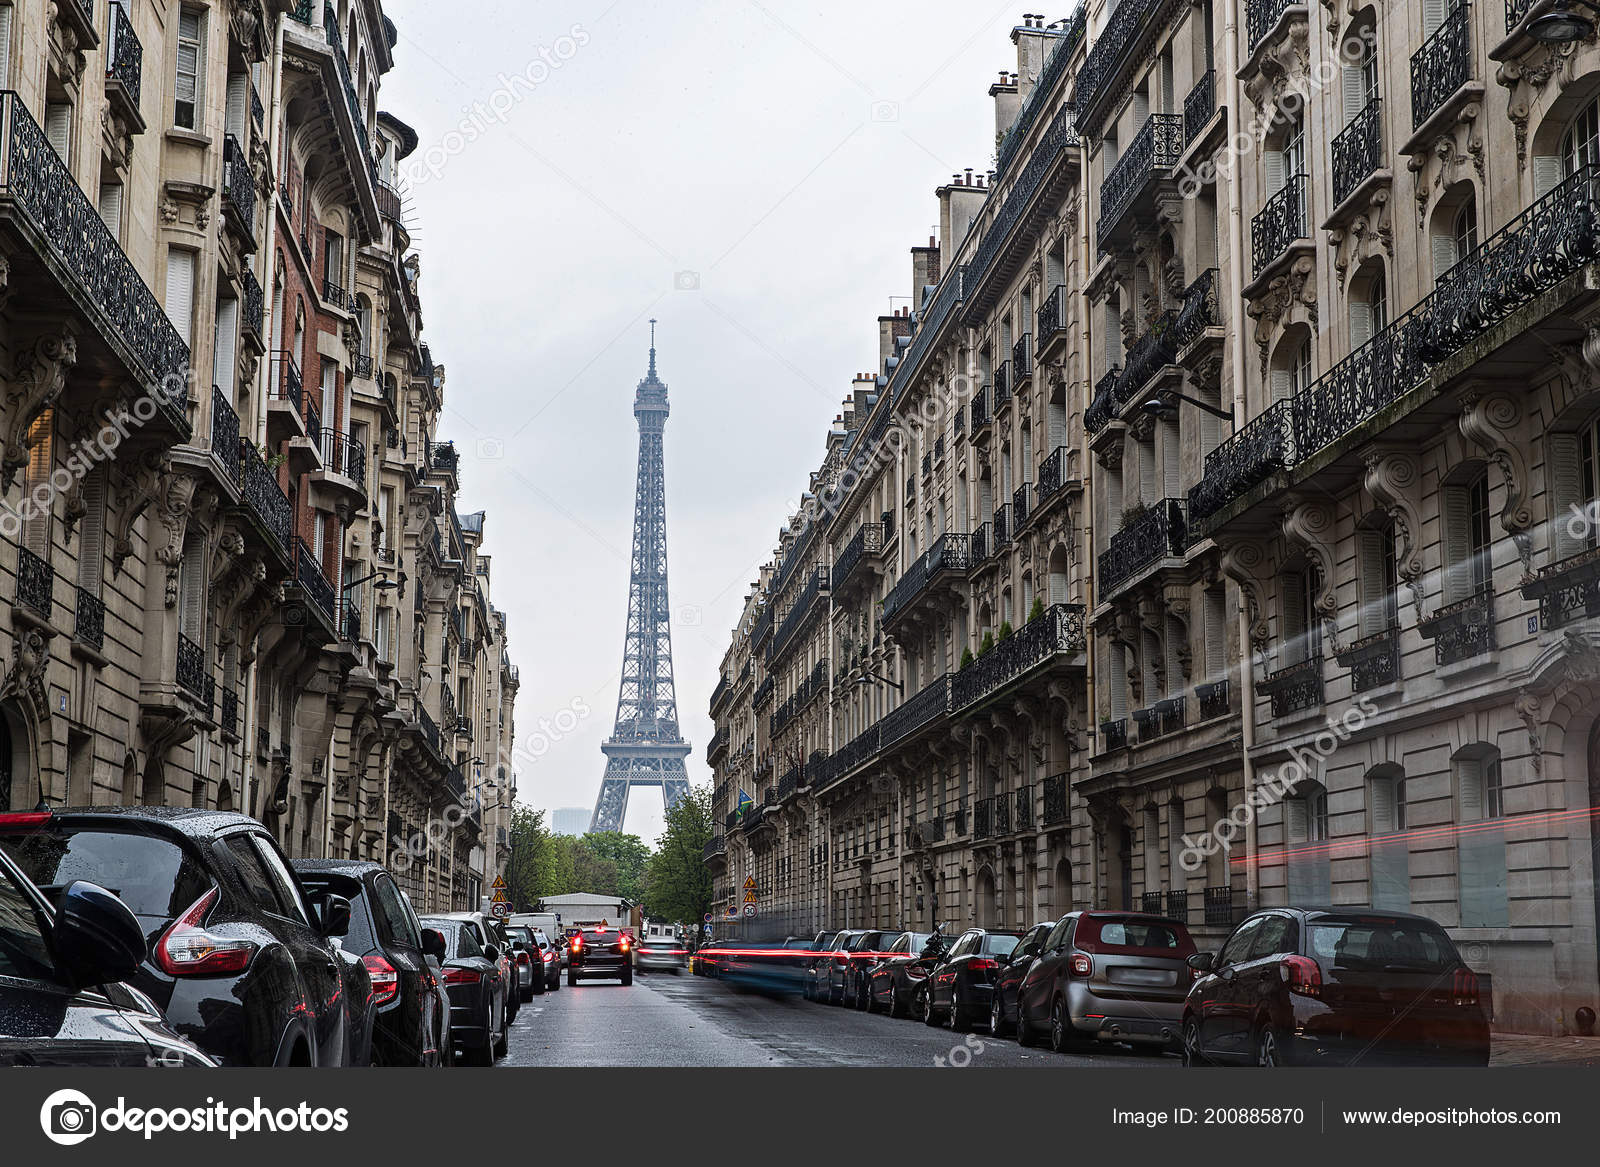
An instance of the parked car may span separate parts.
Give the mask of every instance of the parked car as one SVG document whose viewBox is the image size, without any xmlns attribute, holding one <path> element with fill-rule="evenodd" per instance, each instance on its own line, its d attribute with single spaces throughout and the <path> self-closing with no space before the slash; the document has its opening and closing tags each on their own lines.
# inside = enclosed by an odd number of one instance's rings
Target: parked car
<svg viewBox="0 0 1600 1167">
<path fill-rule="evenodd" d="M 1035 925 L 1024 934 L 1009 958 L 998 971 L 991 996 L 989 1026 L 992 1036 L 1003 1036 L 1013 1031 L 1016 1023 L 1018 995 L 1023 977 L 1040 953 L 1045 940 L 1055 926 L 1051 921 Z"/>
<path fill-rule="evenodd" d="M 867 1010 L 873 1012 L 883 1007 L 891 1017 L 905 1016 L 911 1008 L 917 992 L 942 949 L 942 942 L 933 944 L 936 933 L 904 932 L 888 948 L 883 958 L 867 969 Z"/>
<path fill-rule="evenodd" d="M 215 1066 L 215 1061 L 177 1033 L 148 996 L 123 981 L 137 975 L 148 952 L 141 923 L 122 901 L 106 889 L 85 881 L 75 881 L 60 890 L 53 905 L 0 849 L 0 1065 L 58 1067 L 147 1066 Z"/>
<path fill-rule="evenodd" d="M 805 947 L 798 949 L 806 954 L 801 960 L 799 965 L 803 996 L 808 1000 L 815 999 L 814 990 L 814 978 L 816 966 L 822 954 L 830 950 L 838 933 L 834 931 L 819 931 Z"/>
<path fill-rule="evenodd" d="M 437 964 L 445 949 L 438 934 L 426 938 L 413 907 L 392 876 L 378 863 L 355 860 L 293 860 L 291 866 L 312 896 L 331 893 L 345 897 L 351 904 L 350 926 L 340 946 L 363 963 L 372 984 L 376 1012 L 372 1046 L 374 1064 L 391 1066 L 447 1065 L 450 1052 L 450 1004 Z"/>
<path fill-rule="evenodd" d="M 633 978 L 631 937 L 616 928 L 597 927 L 576 930 L 569 943 L 567 981 L 569 987 L 575 987 L 581 978 L 619 978 L 624 986 L 631 985 Z"/>
<path fill-rule="evenodd" d="M 921 994 L 923 1020 L 930 1026 L 948 1022 L 958 1033 L 968 1030 L 976 1019 L 989 1017 L 991 993 L 997 974 L 1019 943 L 1022 933 L 1015 931 L 977 929 L 964 932 L 926 978 Z"/>
<path fill-rule="evenodd" d="M 1155 1054 L 1177 1048 L 1183 1004 L 1194 976 L 1187 962 L 1196 949 L 1184 923 L 1157 915 L 1115 911 L 1080 911 L 1061 918 L 1046 939 L 1041 954 L 1024 976 L 1018 996 L 1017 1033 L 1019 1044 L 1032 1045 L 1041 1033 L 1047 1034 L 1051 1048 L 1061 1052 L 1079 1041 L 1121 1042 Z"/>
<path fill-rule="evenodd" d="M 82 879 L 113 890 L 138 919 L 149 944 L 149 954 L 129 981 L 153 1000 L 176 1030 L 221 1063 L 233 1065 L 365 1065 L 370 1062 L 375 1003 L 369 974 L 359 960 L 343 952 L 337 941 L 349 927 L 350 903 L 339 894 L 308 895 L 263 824 L 241 814 L 180 807 L 101 807 L 0 815 L 0 846 L 48 897 Z"/>
<path fill-rule="evenodd" d="M 503 924 L 487 913 L 475 911 L 440 913 L 437 918 L 450 919 L 466 924 L 474 931 L 480 947 L 486 954 L 492 952 L 505 988 L 505 1006 L 507 1023 L 513 1022 L 520 1008 L 521 994 L 518 989 L 519 979 L 512 947 Z"/>
<path fill-rule="evenodd" d="M 532 996 L 546 991 L 547 979 L 543 959 L 532 929 L 524 925 L 505 925 L 504 930 L 510 945 L 512 961 L 515 968 L 519 1002 L 525 1003 L 531 1000 Z"/>
<path fill-rule="evenodd" d="M 804 988 L 809 990 L 805 995 L 811 1000 L 828 1003 L 837 1003 L 833 996 L 834 968 L 837 961 L 846 960 L 838 954 L 854 940 L 864 934 L 864 930 L 846 929 L 834 933 L 826 944 L 817 949 L 818 955 L 812 962 Z"/>
<path fill-rule="evenodd" d="M 513 983 L 507 974 L 503 955 L 493 943 L 485 945 L 480 931 L 470 917 L 476 913 L 455 913 L 447 915 L 422 917 L 421 925 L 442 937 L 444 952 L 441 968 L 450 1004 L 452 1055 L 471 1065 L 489 1066 L 508 1050 L 509 1026 L 507 1003 Z"/>
<path fill-rule="evenodd" d="M 541 928 L 522 926 L 529 939 L 523 942 L 529 944 L 528 950 L 533 968 L 532 993 L 537 994 L 559 990 L 564 966 L 561 959 L 563 948 L 553 944 Z M 517 926 L 513 925 L 507 928 L 514 936 L 517 932 Z"/>
<path fill-rule="evenodd" d="M 671 936 L 663 937 L 647 937 L 638 944 L 636 951 L 636 966 L 640 973 L 659 970 L 680 974 L 687 965 L 688 950 L 682 942 Z"/>
<path fill-rule="evenodd" d="M 1259 911 L 1242 922 L 1216 955 L 1198 952 L 1188 959 L 1197 976 L 1182 1010 L 1182 1046 L 1186 1065 L 1222 1062 L 1261 1065 L 1487 1065 L 1490 1052 L 1489 1009 L 1476 974 L 1464 963 L 1450 938 L 1438 924 L 1422 916 L 1362 909 L 1281 909 Z"/>
</svg>

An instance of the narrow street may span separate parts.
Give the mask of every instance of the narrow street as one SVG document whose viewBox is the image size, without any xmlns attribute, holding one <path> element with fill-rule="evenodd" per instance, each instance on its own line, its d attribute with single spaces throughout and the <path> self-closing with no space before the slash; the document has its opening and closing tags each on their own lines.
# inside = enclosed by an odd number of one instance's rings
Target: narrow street
<svg viewBox="0 0 1600 1167">
<path fill-rule="evenodd" d="M 1158 1058 L 1111 1050 L 1091 1055 L 1060 1056 L 1045 1050 L 1023 1050 L 1010 1038 L 994 1041 L 986 1033 L 959 1034 L 910 1021 L 813 1003 L 796 996 L 769 996 L 698 976 L 657 974 L 636 978 L 631 987 L 608 981 L 589 982 L 536 997 L 522 1008 L 512 1028 L 509 1055 L 497 1065 L 509 1067 L 588 1066 L 672 1067 L 741 1066 L 814 1066 L 935 1067 L 941 1063 L 972 1068 L 1083 1065 L 1107 1067 L 1181 1068 L 1176 1056 Z"/>
</svg>

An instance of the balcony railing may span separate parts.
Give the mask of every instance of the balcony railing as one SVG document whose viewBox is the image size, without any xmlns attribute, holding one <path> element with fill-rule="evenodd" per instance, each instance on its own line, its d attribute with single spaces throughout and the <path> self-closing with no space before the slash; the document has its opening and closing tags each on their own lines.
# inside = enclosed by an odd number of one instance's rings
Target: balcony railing
<svg viewBox="0 0 1600 1167">
<path fill-rule="evenodd" d="M 1011 366 L 1015 385 L 1031 376 L 1033 371 L 1032 336 L 1024 332 L 1013 345 Z"/>
<path fill-rule="evenodd" d="M 1366 637 L 1351 644 L 1335 658 L 1338 662 L 1351 670 L 1352 688 L 1354 692 L 1361 692 L 1395 683 L 1399 678 L 1400 666 L 1398 628 L 1390 627 L 1377 634 Z"/>
<path fill-rule="evenodd" d="M 971 427 L 974 435 L 988 425 L 992 419 L 991 398 L 988 386 L 984 386 L 975 393 L 971 402 Z"/>
<path fill-rule="evenodd" d="M 799 590 L 784 617 L 779 623 L 773 640 L 772 655 L 776 657 L 781 654 L 801 629 L 807 626 L 818 597 L 828 593 L 829 579 L 827 569 L 817 566 L 808 576 L 805 583 Z"/>
<path fill-rule="evenodd" d="M 54 569 L 49 562 L 23 546 L 18 551 L 17 586 L 16 601 L 47 621 L 51 618 L 53 606 Z"/>
<path fill-rule="evenodd" d="M 1065 773 L 1044 778 L 1042 785 L 1043 791 L 1043 824 L 1047 826 L 1059 824 L 1068 821 L 1068 777 Z"/>
<path fill-rule="evenodd" d="M 1257 685 L 1257 695 L 1270 697 L 1272 716 L 1277 719 L 1301 711 L 1321 706 L 1323 702 L 1322 662 L 1319 655 L 1308 660 L 1270 672 Z"/>
<path fill-rule="evenodd" d="M 376 185 L 376 163 L 350 69 L 349 59 L 340 32 L 336 14 L 331 6 L 324 6 L 324 32 L 340 77 L 348 113 L 355 130 L 360 146 L 360 162 L 368 181 Z"/>
<path fill-rule="evenodd" d="M 241 301 L 241 327 L 245 333 L 261 337 L 263 325 L 264 297 L 263 290 L 255 274 L 247 268 L 241 272 L 240 280 L 243 295 Z"/>
<path fill-rule="evenodd" d="M 356 378 L 372 380 L 374 371 L 374 357 L 369 353 L 357 352 L 352 358 L 352 373 Z"/>
<path fill-rule="evenodd" d="M 1255 276 L 1259 276 L 1263 271 L 1285 253 L 1294 241 L 1308 239 L 1307 212 L 1308 183 L 1306 175 L 1298 174 L 1289 178 L 1284 187 L 1273 195 L 1252 221 L 1252 250 Z"/>
<path fill-rule="evenodd" d="M 1434 639 L 1437 665 L 1445 666 L 1491 652 L 1496 646 L 1493 589 L 1484 588 L 1473 595 L 1442 608 L 1429 619 L 1419 624 L 1419 632 Z M 1545 627 L 1559 627 L 1559 617 L 1556 624 L 1546 623 Z"/>
<path fill-rule="evenodd" d="M 1231 710 L 1230 681 L 1225 677 L 1217 681 L 1196 686 L 1195 692 L 1198 706 L 1198 717 L 1202 721 L 1227 715 Z"/>
<path fill-rule="evenodd" d="M 966 572 L 971 566 L 970 536 L 953 532 L 948 532 L 938 538 L 932 547 L 909 566 L 904 574 L 882 601 L 882 620 L 888 623 L 914 600 L 944 571 Z"/>
<path fill-rule="evenodd" d="M 271 398 L 291 402 L 297 414 L 301 412 L 303 407 L 302 400 L 303 394 L 301 373 L 295 357 L 287 350 L 278 350 L 273 357 L 273 362 L 277 367 L 277 373 L 273 380 Z"/>
<path fill-rule="evenodd" d="M 1013 385 L 1010 362 L 1006 361 L 1001 363 L 994 371 L 992 381 L 994 410 L 997 415 L 1011 401 Z"/>
<path fill-rule="evenodd" d="M 230 481 L 236 484 L 240 481 L 241 465 L 240 438 L 240 421 L 227 396 L 219 387 L 213 385 L 209 437 L 212 456 L 216 459 Z"/>
<path fill-rule="evenodd" d="M 1091 434 L 1098 432 L 1115 417 L 1118 406 L 1116 389 L 1121 376 L 1121 366 L 1112 365 L 1096 384 L 1089 408 L 1085 412 L 1084 425 L 1087 432 Z"/>
<path fill-rule="evenodd" d="M 74 637 L 76 641 L 98 650 L 104 646 L 105 608 L 103 600 L 97 593 L 81 586 L 77 588 Z"/>
<path fill-rule="evenodd" d="M 344 310 L 348 308 L 348 297 L 345 289 L 333 280 L 325 278 L 322 282 L 321 291 L 321 298 L 328 305 Z"/>
<path fill-rule="evenodd" d="M 952 676 L 945 674 L 924 687 L 885 716 L 881 722 L 881 748 L 885 749 L 909 737 L 935 720 L 944 716 L 952 710 Z"/>
<path fill-rule="evenodd" d="M 1100 735 L 1102 743 L 1102 752 L 1106 753 L 1126 749 L 1128 742 L 1127 730 L 1128 723 L 1126 718 L 1119 718 L 1102 722 L 1100 726 Z"/>
<path fill-rule="evenodd" d="M 1469 0 L 1457 1 L 1436 31 L 1411 58 L 1411 73 L 1413 129 L 1419 128 L 1455 93 L 1473 77 L 1470 7 Z"/>
<path fill-rule="evenodd" d="M 752 701 L 752 707 L 756 710 L 764 709 L 770 702 L 775 690 L 775 677 L 768 676 L 756 687 Z"/>
<path fill-rule="evenodd" d="M 362 640 L 362 613 L 359 604 L 352 598 L 346 597 L 342 606 L 340 626 L 340 636 L 345 641 L 353 644 Z"/>
<path fill-rule="evenodd" d="M 1121 219 L 1148 183 L 1179 163 L 1185 143 L 1184 119 L 1181 115 L 1156 113 L 1151 115 L 1118 159 L 1101 186 L 1101 209 L 1097 237 L 1104 252 L 1107 238 L 1114 233 Z"/>
<path fill-rule="evenodd" d="M 1208 328 L 1222 326 L 1217 292 L 1219 280 L 1218 269 L 1208 269 L 1195 279 L 1184 292 L 1183 306 L 1179 310 L 1172 327 L 1171 349 L 1180 352 L 1202 336 Z"/>
<path fill-rule="evenodd" d="M 1028 784 L 1014 792 L 1014 808 L 1013 821 L 1015 829 L 1020 831 L 1031 830 L 1035 827 L 1034 802 L 1035 786 Z"/>
<path fill-rule="evenodd" d="M 954 674 L 952 689 L 953 709 L 964 709 L 990 698 L 1019 678 L 1059 657 L 1072 658 L 1085 651 L 1086 637 L 1083 606 L 1079 604 L 1055 604 Z"/>
<path fill-rule="evenodd" d="M 366 449 L 363 443 L 333 428 L 322 428 L 320 432 L 320 440 L 325 466 L 328 471 L 339 474 L 359 485 L 365 485 Z"/>
<path fill-rule="evenodd" d="M 976 800 L 973 810 L 973 837 L 975 841 L 989 838 L 999 834 L 995 822 L 996 798 L 992 796 Z"/>
<path fill-rule="evenodd" d="M 302 591 L 326 616 L 331 624 L 334 620 L 335 606 L 334 590 L 313 550 L 301 539 L 296 539 L 296 579 Z"/>
<path fill-rule="evenodd" d="M 1280 400 L 1252 419 L 1230 439 L 1206 455 L 1204 477 L 1189 493 L 1189 512 L 1192 522 L 1206 518 L 1275 471 L 1291 466 L 1297 461 L 1292 401 Z"/>
<path fill-rule="evenodd" d="M 1149 707 L 1134 711 L 1133 719 L 1139 731 L 1139 741 L 1145 742 L 1180 731 L 1185 724 L 1185 697 L 1180 696 L 1161 700 Z"/>
<path fill-rule="evenodd" d="M 1168 498 L 1147 507 L 1131 519 L 1110 539 L 1107 549 L 1098 558 L 1098 572 L 1102 597 L 1108 597 L 1124 582 L 1164 558 L 1182 556 L 1187 545 L 1187 518 L 1185 500 Z"/>
<path fill-rule="evenodd" d="M 703 861 L 709 861 L 716 857 L 726 855 L 726 844 L 725 837 L 721 834 L 715 834 L 703 847 Z"/>
<path fill-rule="evenodd" d="M 1068 327 L 1068 317 L 1069 299 L 1064 285 L 1057 285 L 1046 298 L 1037 313 L 1036 324 L 1039 350 L 1047 350 L 1057 337 L 1065 335 Z"/>
<path fill-rule="evenodd" d="M 1195 142 L 1215 115 L 1217 109 L 1215 75 L 1214 71 L 1207 70 L 1186 97 L 1184 103 L 1184 128 L 1186 145 Z"/>
<path fill-rule="evenodd" d="M 263 525 L 277 540 L 286 554 L 290 550 L 291 523 L 291 506 L 272 471 L 268 469 L 253 443 L 243 443 L 240 448 L 242 465 L 241 478 L 241 493 L 247 505 Z"/>
<path fill-rule="evenodd" d="M 1043 459 L 1039 467 L 1036 486 L 1037 502 L 1041 507 L 1063 486 L 1067 469 L 1067 447 L 1059 446 Z"/>
<path fill-rule="evenodd" d="M 220 694 L 219 715 L 219 728 L 222 733 L 236 739 L 240 732 L 239 717 L 240 703 L 240 694 L 238 688 L 224 688 Z"/>
<path fill-rule="evenodd" d="M 996 178 L 1003 178 L 1042 111 L 1049 107 L 1052 93 L 1069 67 L 1077 46 L 1083 40 L 1087 23 L 1087 9 L 1081 6 L 1061 36 L 1054 39 L 1052 47 L 1033 89 L 1003 140 L 997 153 Z"/>
<path fill-rule="evenodd" d="M 179 633 L 176 656 L 176 681 L 178 686 L 195 698 L 204 699 L 206 691 L 206 677 L 204 653 L 200 645 Z"/>
<path fill-rule="evenodd" d="M 975 568 L 984 562 L 995 548 L 991 523 L 985 523 L 970 534 L 970 554 L 971 566 Z"/>
<path fill-rule="evenodd" d="M 835 593 L 848 581 L 867 556 L 882 552 L 884 541 L 884 532 L 881 524 L 864 524 L 849 541 L 835 562 L 832 571 L 832 586 Z"/>
<path fill-rule="evenodd" d="M 110 5 L 109 42 L 106 48 L 106 74 L 108 81 L 114 81 L 120 84 L 135 109 L 139 108 L 141 92 L 142 47 L 122 3 L 114 2 Z"/>
<path fill-rule="evenodd" d="M 51 263 L 104 319 L 109 330 L 131 355 L 150 386 L 160 390 L 150 395 L 164 419 L 187 439 L 190 432 L 182 392 L 190 351 L 156 298 L 34 120 L 18 93 L 0 90 L 0 202 L 10 204 L 12 216 L 32 238 L 32 246 L 51 255 Z"/>
<path fill-rule="evenodd" d="M 1335 138 L 1332 145 L 1334 204 L 1340 205 L 1383 165 L 1382 100 L 1374 97 Z"/>
<path fill-rule="evenodd" d="M 1117 382 L 1114 395 L 1115 408 L 1119 411 L 1136 398 L 1161 370 L 1172 364 L 1175 359 L 1175 326 L 1177 315 L 1176 311 L 1168 310 L 1159 314 L 1145 333 L 1138 338 L 1127 354 L 1125 365 Z"/>
<path fill-rule="evenodd" d="M 1073 106 L 1065 105 L 1057 112 L 1050 127 L 1030 154 L 1028 163 L 1020 174 L 995 219 L 984 236 L 966 270 L 973 285 L 984 279 L 1003 250 L 1024 214 L 1033 203 L 1048 173 L 1066 149 L 1077 146 L 1079 139 L 1074 125 Z M 1126 5 L 1134 4 L 1134 0 L 1125 0 Z"/>
<path fill-rule="evenodd" d="M 1013 492 L 1012 501 L 1012 519 L 1016 529 L 1023 528 L 1032 510 L 1032 499 L 1029 484 L 1023 484 Z"/>
<path fill-rule="evenodd" d="M 1093 103 L 1117 72 L 1130 45 L 1141 26 L 1148 11 L 1156 7 L 1160 0 L 1122 0 L 1113 11 L 1088 54 L 1078 74 L 1074 96 L 1075 103 L 1082 109 Z"/>
<path fill-rule="evenodd" d="M 1208 887 L 1203 890 L 1204 922 L 1207 926 L 1218 927 L 1232 927 L 1236 921 L 1235 898 L 1233 888 L 1229 886 Z"/>
<path fill-rule="evenodd" d="M 1248 44 L 1252 51 L 1277 24 L 1285 11 L 1296 4 L 1304 5 L 1306 0 L 1248 0 L 1246 9 Z"/>
<path fill-rule="evenodd" d="M 222 175 L 222 191 L 225 209 L 235 217 L 235 225 L 245 238 L 253 240 L 256 192 L 248 158 L 235 134 L 227 134 L 224 138 Z"/>
</svg>

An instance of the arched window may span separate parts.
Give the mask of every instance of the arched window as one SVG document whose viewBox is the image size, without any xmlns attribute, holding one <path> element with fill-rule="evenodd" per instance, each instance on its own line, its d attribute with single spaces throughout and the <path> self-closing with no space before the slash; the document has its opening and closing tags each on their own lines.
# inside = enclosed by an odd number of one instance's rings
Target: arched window
<svg viewBox="0 0 1600 1167">
<path fill-rule="evenodd" d="M 1406 779 L 1403 770 L 1396 766 L 1375 767 L 1368 777 L 1370 832 L 1374 837 L 1402 832 L 1407 829 Z"/>
<path fill-rule="evenodd" d="M 1509 925 L 1508 878 L 1505 831 L 1502 822 L 1505 812 L 1499 751 L 1487 743 L 1475 743 L 1462 748 L 1452 759 L 1455 781 L 1458 830 L 1456 835 L 1460 913 L 1462 927 L 1504 927 Z"/>
<path fill-rule="evenodd" d="M 1374 263 L 1363 268 L 1353 283 L 1349 309 L 1352 350 L 1361 348 L 1389 324 L 1388 299 L 1385 272 L 1381 263 Z"/>
<path fill-rule="evenodd" d="M 1318 782 L 1304 781 L 1297 786 L 1294 794 L 1285 801 L 1285 841 L 1291 845 L 1324 842 L 1329 836 L 1327 792 Z"/>
<path fill-rule="evenodd" d="M 1577 116 L 1562 138 L 1561 154 L 1564 176 L 1569 177 L 1583 169 L 1600 163 L 1600 99 L 1586 106 Z"/>
<path fill-rule="evenodd" d="M 1297 325 L 1287 333 L 1278 346 L 1270 376 L 1272 401 L 1276 402 L 1293 397 L 1310 386 L 1313 380 L 1312 336 L 1310 330 L 1302 325 Z"/>
<path fill-rule="evenodd" d="M 1279 622 L 1280 668 L 1315 660 L 1321 655 L 1320 622 L 1316 615 L 1315 598 L 1320 587 L 1319 573 L 1314 566 L 1307 564 L 1303 568 L 1282 572 L 1279 577 L 1280 618 Z"/>
</svg>

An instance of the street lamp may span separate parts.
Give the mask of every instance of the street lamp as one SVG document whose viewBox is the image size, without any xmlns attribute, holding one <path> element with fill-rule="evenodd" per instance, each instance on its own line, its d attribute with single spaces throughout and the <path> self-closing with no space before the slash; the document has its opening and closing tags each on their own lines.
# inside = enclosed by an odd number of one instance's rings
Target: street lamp
<svg viewBox="0 0 1600 1167">
<path fill-rule="evenodd" d="M 1572 10 L 1572 5 L 1579 5 L 1600 15 L 1600 5 L 1591 0 L 1567 0 L 1548 12 L 1534 19 L 1528 26 L 1529 35 L 1546 44 L 1566 44 L 1586 39 L 1594 33 L 1595 23 L 1591 17 Z"/>
<path fill-rule="evenodd" d="M 343 590 L 348 591 L 355 587 L 374 579 L 380 580 L 372 585 L 375 590 L 385 591 L 394 589 L 399 586 L 397 581 L 388 579 L 385 572 L 380 570 L 344 584 Z"/>
<path fill-rule="evenodd" d="M 1193 405 L 1202 410 L 1232 423 L 1235 419 L 1232 409 L 1224 410 L 1203 401 L 1168 390 L 1156 394 L 1142 404 L 1141 409 L 1145 412 L 1159 418 L 1170 417 L 1177 412 L 1177 402 L 1181 401 Z"/>
<path fill-rule="evenodd" d="M 852 685 L 863 686 L 868 686 L 876 682 L 889 686 L 902 693 L 905 691 L 903 685 L 889 678 L 873 673 L 866 673 L 854 679 Z"/>
</svg>

